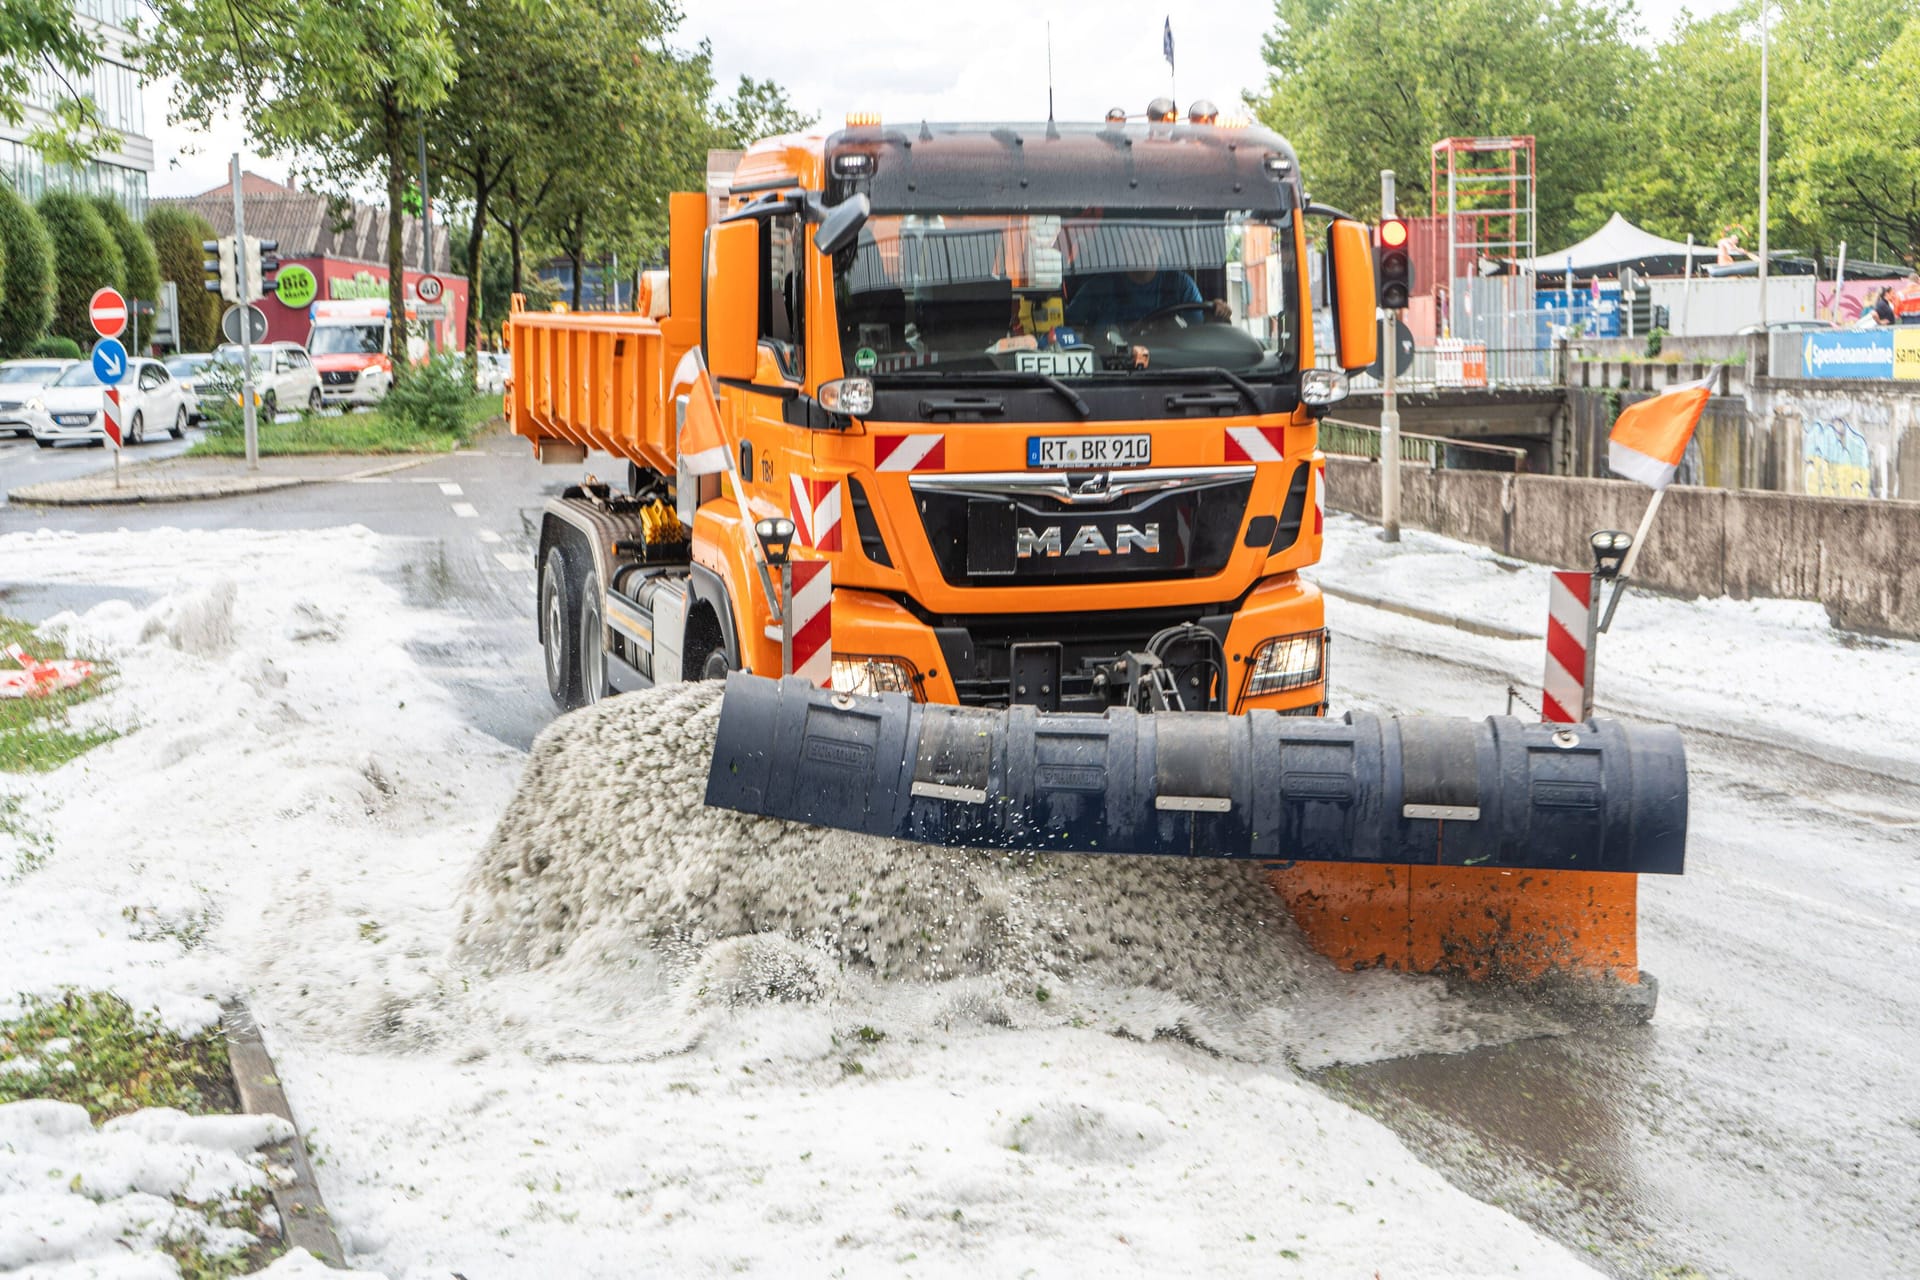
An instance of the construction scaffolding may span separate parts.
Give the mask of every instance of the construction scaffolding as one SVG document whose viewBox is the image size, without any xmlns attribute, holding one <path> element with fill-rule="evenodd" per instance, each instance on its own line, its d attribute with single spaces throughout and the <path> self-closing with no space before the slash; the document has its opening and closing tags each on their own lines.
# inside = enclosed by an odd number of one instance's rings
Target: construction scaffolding
<svg viewBox="0 0 1920 1280">
<path fill-rule="evenodd" d="M 1530 135 L 1507 137 L 1451 137 L 1434 143 L 1430 150 L 1430 187 L 1433 218 L 1445 228 L 1444 299 L 1438 309 L 1442 336 L 1483 343 L 1490 348 L 1511 349 L 1538 345 L 1538 331 L 1531 314 L 1535 304 L 1535 277 L 1530 269 L 1511 275 L 1483 274 L 1480 263 L 1505 259 L 1529 262 L 1537 256 L 1537 178 L 1535 138 Z"/>
</svg>

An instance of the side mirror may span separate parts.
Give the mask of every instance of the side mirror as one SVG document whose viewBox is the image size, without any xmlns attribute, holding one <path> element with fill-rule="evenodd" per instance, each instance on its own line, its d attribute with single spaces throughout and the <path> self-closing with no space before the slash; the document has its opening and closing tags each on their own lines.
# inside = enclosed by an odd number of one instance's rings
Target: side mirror
<svg viewBox="0 0 1920 1280">
<path fill-rule="evenodd" d="M 1378 357 L 1379 324 L 1376 315 L 1377 294 L 1371 238 L 1366 225 L 1353 219 L 1334 218 L 1328 231 L 1327 267 L 1338 366 L 1349 373 L 1370 367 Z"/>
<path fill-rule="evenodd" d="M 822 253 L 830 256 L 852 243 L 870 216 L 872 204 L 865 193 L 857 193 L 826 212 L 815 232 L 815 247 Z"/>
<path fill-rule="evenodd" d="M 761 279 L 758 254 L 760 222 L 753 218 L 718 224 L 709 231 L 702 308 L 702 340 L 709 372 L 715 377 L 751 381 L 756 371 L 759 324 L 758 304 Z"/>
</svg>

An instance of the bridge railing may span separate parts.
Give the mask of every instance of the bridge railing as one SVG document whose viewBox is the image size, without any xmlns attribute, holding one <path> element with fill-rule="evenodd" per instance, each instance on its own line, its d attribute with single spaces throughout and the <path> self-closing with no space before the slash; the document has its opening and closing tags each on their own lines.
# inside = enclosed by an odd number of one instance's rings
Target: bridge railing
<svg viewBox="0 0 1920 1280">
<path fill-rule="evenodd" d="M 1410 369 L 1396 378 L 1396 389 L 1413 392 L 1553 387 L 1566 385 L 1565 347 L 1531 348 L 1492 348 L 1465 342 L 1415 348 Z M 1350 385 L 1354 391 L 1369 393 L 1380 390 L 1380 381 L 1366 372 L 1350 374 Z M 1319 368 L 1336 368 L 1331 349 L 1316 352 Z"/>
<path fill-rule="evenodd" d="M 1399 438 L 1399 456 L 1402 462 L 1422 463 L 1435 470 L 1465 468 L 1523 473 L 1527 472 L 1527 452 L 1524 448 L 1461 440 L 1402 431 Z M 1319 431 L 1320 449 L 1330 455 L 1379 459 L 1382 452 L 1382 430 L 1377 426 L 1328 416 L 1321 420 Z"/>
</svg>

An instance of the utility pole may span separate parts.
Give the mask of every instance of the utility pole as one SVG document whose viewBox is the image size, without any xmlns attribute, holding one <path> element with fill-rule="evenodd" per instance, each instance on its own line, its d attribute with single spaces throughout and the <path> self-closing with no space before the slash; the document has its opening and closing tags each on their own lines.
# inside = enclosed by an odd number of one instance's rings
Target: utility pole
<svg viewBox="0 0 1920 1280">
<path fill-rule="evenodd" d="M 1768 76 L 1770 35 L 1768 21 L 1769 0 L 1761 0 L 1760 15 L 1762 42 L 1761 73 L 1761 111 L 1759 141 L 1759 193 L 1758 268 L 1760 323 L 1764 334 L 1769 320 L 1767 305 L 1770 267 L 1768 213 L 1769 187 L 1769 81 Z"/>
<path fill-rule="evenodd" d="M 248 271 L 240 152 L 232 154 L 230 170 L 234 207 L 234 246 L 239 320 L 242 354 L 242 401 L 246 459 L 250 471 L 259 469 L 258 432 L 253 364 L 251 358 L 251 300 L 248 296 Z"/>
<path fill-rule="evenodd" d="M 1389 542 L 1400 542 L 1400 424 L 1396 394 L 1397 350 L 1397 317 L 1393 311 L 1382 309 L 1380 313 L 1381 333 L 1379 348 L 1382 365 L 1381 453 L 1382 517 L 1384 539 Z M 1381 170 L 1381 218 L 1397 215 L 1394 170 Z"/>
</svg>

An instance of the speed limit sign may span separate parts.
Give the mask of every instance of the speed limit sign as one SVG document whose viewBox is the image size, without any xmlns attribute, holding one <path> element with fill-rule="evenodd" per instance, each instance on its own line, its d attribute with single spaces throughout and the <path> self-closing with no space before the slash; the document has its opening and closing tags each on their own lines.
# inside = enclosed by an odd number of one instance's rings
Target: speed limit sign
<svg viewBox="0 0 1920 1280">
<path fill-rule="evenodd" d="M 420 277 L 416 286 L 418 299 L 422 302 L 430 304 L 440 302 L 444 292 L 444 285 L 441 279 L 435 275 L 427 274 Z"/>
</svg>

